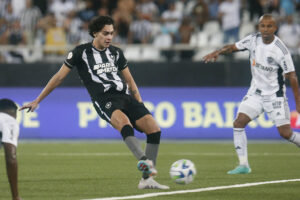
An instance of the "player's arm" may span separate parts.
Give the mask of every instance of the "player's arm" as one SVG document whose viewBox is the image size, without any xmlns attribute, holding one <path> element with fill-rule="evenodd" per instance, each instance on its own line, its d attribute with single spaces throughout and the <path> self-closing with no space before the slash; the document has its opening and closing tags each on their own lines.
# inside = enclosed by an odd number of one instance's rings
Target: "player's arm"
<svg viewBox="0 0 300 200">
<path fill-rule="evenodd" d="M 237 45 L 233 44 L 229 44 L 231 45 L 226 45 L 220 49 L 213 52 L 203 57 L 203 59 L 202 59 L 205 63 L 210 62 L 215 62 L 217 59 L 219 55 L 224 55 L 229 54 L 240 50 L 235 46 Z"/>
<path fill-rule="evenodd" d="M 130 72 L 128 67 L 125 68 L 125 69 L 121 71 L 122 74 L 125 80 L 129 87 L 131 94 L 138 102 L 142 102 L 142 99 L 136 84 Z"/>
<path fill-rule="evenodd" d="M 295 72 L 296 71 L 291 71 L 293 72 L 290 72 L 286 74 L 285 75 L 286 78 L 289 79 L 289 80 L 293 93 L 296 105 L 296 109 L 300 114 L 300 97 L 299 88 L 298 84 L 299 85 L 297 76 Z"/>
<path fill-rule="evenodd" d="M 64 64 L 63 64 L 59 71 L 51 78 L 45 87 L 37 98 L 33 101 L 27 104 L 22 106 L 19 110 L 27 109 L 28 107 L 28 112 L 32 112 L 37 108 L 38 104 L 54 90 L 57 86 L 61 84 L 61 83 L 71 70 L 69 67 Z"/>
</svg>

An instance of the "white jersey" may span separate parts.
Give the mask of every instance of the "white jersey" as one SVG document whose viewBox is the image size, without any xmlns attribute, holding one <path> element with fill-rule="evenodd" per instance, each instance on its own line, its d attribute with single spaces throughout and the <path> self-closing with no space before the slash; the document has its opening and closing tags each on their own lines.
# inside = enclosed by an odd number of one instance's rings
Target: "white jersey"
<svg viewBox="0 0 300 200">
<path fill-rule="evenodd" d="M 280 39 L 276 35 L 272 43 L 268 44 L 264 44 L 260 33 L 255 33 L 250 35 L 235 43 L 236 47 L 240 50 L 248 50 L 250 53 L 250 57 L 251 69 L 252 77 L 251 86 L 248 91 L 248 94 L 256 93 L 260 95 L 271 95 L 276 93 L 277 96 L 284 96 L 286 89 L 284 83 L 285 79 L 284 74 L 295 71 L 294 65 L 290 54 L 286 47 Z"/>
<path fill-rule="evenodd" d="M 12 145 L 17 146 L 19 134 L 19 125 L 16 120 L 16 119 L 6 113 L 0 112 L 0 133 L 2 133 L 2 142 L 7 143 L 14 144 Z"/>
</svg>

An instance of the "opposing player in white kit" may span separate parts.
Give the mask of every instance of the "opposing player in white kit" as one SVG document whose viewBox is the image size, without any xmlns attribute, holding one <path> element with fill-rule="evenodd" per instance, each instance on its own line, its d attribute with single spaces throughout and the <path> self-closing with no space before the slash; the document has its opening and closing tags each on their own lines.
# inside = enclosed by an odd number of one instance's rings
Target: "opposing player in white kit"
<svg viewBox="0 0 300 200">
<path fill-rule="evenodd" d="M 5 157 L 7 174 L 10 185 L 12 196 L 12 200 L 22 200 L 19 196 L 18 189 L 18 167 L 17 162 L 16 149 L 18 141 L 19 133 L 19 126 L 16 120 L 17 112 L 17 108 L 16 104 L 12 101 L 8 99 L 0 99 L 0 142 L 1 140 L 0 146 L 1 148 L 1 143 L 3 144 L 5 153 Z"/>
<path fill-rule="evenodd" d="M 206 63 L 211 61 L 213 62 L 222 54 L 227 54 L 238 51 L 248 50 L 250 54 L 250 58 L 252 78 L 251 85 L 247 93 L 239 107 L 237 117 L 233 124 L 234 145 L 239 159 L 239 165 L 234 169 L 228 172 L 228 174 L 247 174 L 251 172 L 248 161 L 247 148 L 247 140 L 245 130 L 246 125 L 252 120 L 259 116 L 261 113 L 266 112 L 268 116 L 276 126 L 280 135 L 286 139 L 300 147 L 300 134 L 292 131 L 290 124 L 290 112 L 285 93 L 286 89 L 284 84 L 285 78 L 289 79 L 294 96 L 297 111 L 300 112 L 300 97 L 297 77 L 295 71 L 294 65 L 290 54 L 286 47 L 278 37 L 274 35 L 277 29 L 276 20 L 269 14 L 264 14 L 259 21 L 259 32 L 248 36 L 234 44 L 224 46 L 223 48 L 206 55 L 203 59 Z"/>
</svg>

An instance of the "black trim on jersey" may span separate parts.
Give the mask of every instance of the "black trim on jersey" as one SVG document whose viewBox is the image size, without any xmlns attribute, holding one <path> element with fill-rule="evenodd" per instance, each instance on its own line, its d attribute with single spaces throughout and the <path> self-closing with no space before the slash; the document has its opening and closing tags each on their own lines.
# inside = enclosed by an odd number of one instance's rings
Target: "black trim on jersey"
<svg viewBox="0 0 300 200">
<path fill-rule="evenodd" d="M 275 43 L 276 46 L 280 48 L 279 49 L 284 53 L 282 54 L 286 55 L 288 54 L 288 51 L 284 46 L 279 40 L 276 40 Z"/>
<path fill-rule="evenodd" d="M 278 74 L 278 78 L 277 78 L 279 86 L 279 90 L 276 92 L 276 96 L 279 97 L 283 97 L 283 87 L 284 83 L 283 72 L 282 68 L 280 67 L 277 72 Z"/>
<path fill-rule="evenodd" d="M 64 64 L 71 69 L 73 69 L 75 66 L 72 65 L 66 61 L 64 61 Z"/>
</svg>

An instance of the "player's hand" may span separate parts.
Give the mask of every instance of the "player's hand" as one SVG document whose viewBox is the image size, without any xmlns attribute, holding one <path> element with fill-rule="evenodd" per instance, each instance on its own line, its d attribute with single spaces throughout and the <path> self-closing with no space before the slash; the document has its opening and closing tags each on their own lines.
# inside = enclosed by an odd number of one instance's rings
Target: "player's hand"
<svg viewBox="0 0 300 200">
<path fill-rule="evenodd" d="M 217 51 L 215 51 L 203 57 L 202 60 L 206 63 L 211 62 L 215 62 L 217 59 L 219 55 L 219 52 Z"/>
<path fill-rule="evenodd" d="M 27 104 L 22 106 L 19 110 L 20 111 L 26 109 L 28 109 L 27 112 L 32 112 L 38 107 L 38 103 L 35 101 L 33 101 Z"/>
</svg>

